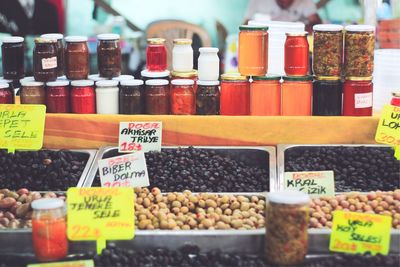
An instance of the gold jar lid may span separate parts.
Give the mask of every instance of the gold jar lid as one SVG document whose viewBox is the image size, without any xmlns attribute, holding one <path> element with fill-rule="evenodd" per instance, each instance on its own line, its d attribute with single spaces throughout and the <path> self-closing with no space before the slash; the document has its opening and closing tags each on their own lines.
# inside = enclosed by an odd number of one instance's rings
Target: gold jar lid
<svg viewBox="0 0 400 267">
<path fill-rule="evenodd" d="M 193 71 L 185 72 L 172 71 L 171 74 L 173 77 L 182 78 L 190 78 L 197 77 L 198 75 L 198 71 L 196 70 L 191 70 Z"/>
<path fill-rule="evenodd" d="M 316 81 L 317 80 L 326 81 L 337 81 L 341 79 L 341 77 L 339 76 L 315 76 Z"/>
<path fill-rule="evenodd" d="M 167 41 L 163 38 L 149 38 L 148 40 L 147 38 L 147 42 L 148 44 L 157 45 L 163 44 Z"/>
<path fill-rule="evenodd" d="M 349 76 L 345 77 L 345 80 L 356 81 L 371 81 L 373 77 L 372 76 L 362 77 Z"/>
<path fill-rule="evenodd" d="M 191 39 L 183 38 L 177 38 L 179 39 L 174 39 L 173 42 L 174 44 L 183 45 L 188 45 L 192 44 L 192 40 Z"/>
<path fill-rule="evenodd" d="M 57 40 L 56 39 L 52 39 L 40 37 L 39 38 L 35 38 L 34 41 L 36 43 L 57 43 Z"/>
<path fill-rule="evenodd" d="M 245 76 L 240 75 L 242 74 L 236 73 L 226 73 L 221 75 L 221 80 L 226 81 L 248 81 L 248 78 Z"/>
</svg>

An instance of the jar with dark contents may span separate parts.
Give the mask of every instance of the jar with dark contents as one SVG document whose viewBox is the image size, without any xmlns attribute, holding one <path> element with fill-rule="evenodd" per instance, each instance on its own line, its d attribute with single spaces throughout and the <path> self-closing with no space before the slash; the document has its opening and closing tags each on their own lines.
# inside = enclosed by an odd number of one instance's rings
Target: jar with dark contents
<svg viewBox="0 0 400 267">
<path fill-rule="evenodd" d="M 195 99 L 194 86 L 194 81 L 187 79 L 177 79 L 171 81 L 170 101 L 171 109 L 171 114 L 176 115 L 195 115 L 196 113 Z"/>
<path fill-rule="evenodd" d="M 120 82 L 119 99 L 119 114 L 144 114 L 144 85 L 143 87 L 144 82 L 141 80 L 126 80 Z"/>
<path fill-rule="evenodd" d="M 333 76 L 316 76 L 313 85 L 313 116 L 341 116 L 342 112 L 342 92 L 343 94 L 341 78 Z"/>
<path fill-rule="evenodd" d="M 153 80 L 147 80 L 145 84 L 146 84 L 145 91 L 145 104 L 146 114 L 155 115 L 164 115 L 169 114 L 170 99 L 169 98 L 170 93 L 169 92 L 169 80 L 155 79 Z"/>
<path fill-rule="evenodd" d="M 2 82 L 0 82 L 0 104 L 14 104 L 13 100 L 13 96 L 11 90 L 10 92 L 10 87 L 8 83 Z"/>
<path fill-rule="evenodd" d="M 77 80 L 71 82 L 71 112 L 79 114 L 96 114 L 96 99 L 94 86 L 94 82 L 90 80 Z"/>
<path fill-rule="evenodd" d="M 36 81 L 44 82 L 53 81 L 57 80 L 57 51 L 56 40 L 51 39 L 39 38 L 35 38 L 35 46 L 33 52 L 33 75 Z"/>
<path fill-rule="evenodd" d="M 343 116 L 372 116 L 373 98 L 373 88 L 372 77 L 346 77 L 343 87 Z"/>
<path fill-rule="evenodd" d="M 238 74 L 221 74 L 221 79 L 220 112 L 221 115 L 239 116 L 250 115 L 250 84 L 246 76 L 242 76 Z"/>
<path fill-rule="evenodd" d="M 0 83 L 5 83 L 9 85 L 8 89 L 7 90 L 9 91 L 12 98 L 12 103 L 10 104 L 14 104 L 15 102 L 15 96 L 16 92 L 15 89 L 16 87 L 19 91 L 20 85 L 20 84 L 19 80 L 11 80 L 0 78 Z"/>
<path fill-rule="evenodd" d="M 56 80 L 58 81 L 50 82 L 46 83 L 46 104 L 48 113 L 70 113 L 70 96 L 69 81 L 63 80 Z"/>
<path fill-rule="evenodd" d="M 21 104 L 41 104 L 45 105 L 46 103 L 46 95 L 43 82 L 33 81 L 26 80 L 21 82 L 21 86 L 20 99 Z"/>
<path fill-rule="evenodd" d="M 97 37 L 98 41 L 97 50 L 97 56 L 98 68 L 100 76 L 103 77 L 110 78 L 119 76 L 121 73 L 121 57 L 120 36 L 117 34 L 99 34 Z"/>
<path fill-rule="evenodd" d="M 87 44 L 87 37 L 81 36 L 69 36 L 65 38 L 66 43 L 65 54 L 65 71 L 66 77 L 70 80 L 82 80 L 87 79 L 89 72 L 89 50 Z"/>
<path fill-rule="evenodd" d="M 3 73 L 4 79 L 17 80 L 23 78 L 25 74 L 24 69 L 24 59 L 25 54 L 24 39 L 23 37 L 15 36 L 7 37 L 2 40 L 2 44 L 1 48 L 2 52 L 2 63 Z"/>
<path fill-rule="evenodd" d="M 198 86 L 196 94 L 196 115 L 219 115 L 220 104 L 220 100 L 219 81 L 203 81 L 199 80 L 197 83 Z"/>
<path fill-rule="evenodd" d="M 142 72 L 141 70 L 141 79 L 145 82 L 148 80 L 155 79 L 159 79 L 168 80 L 169 82 L 170 78 L 170 71 L 167 70 L 159 72 L 155 72 L 147 70 L 143 70 Z"/>
<path fill-rule="evenodd" d="M 45 34 L 41 35 L 42 38 L 51 39 L 52 39 L 57 41 L 56 45 L 57 49 L 57 73 L 58 77 L 63 76 L 64 74 L 64 52 L 63 35 L 59 33 L 48 33 L 50 34 Z"/>
</svg>

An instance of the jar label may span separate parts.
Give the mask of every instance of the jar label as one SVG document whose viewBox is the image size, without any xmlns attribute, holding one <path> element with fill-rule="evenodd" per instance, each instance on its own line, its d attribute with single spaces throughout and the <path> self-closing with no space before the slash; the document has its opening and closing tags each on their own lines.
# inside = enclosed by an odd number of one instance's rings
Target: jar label
<svg viewBox="0 0 400 267">
<path fill-rule="evenodd" d="M 373 99 L 373 93 L 371 92 L 369 93 L 367 93 L 355 94 L 355 108 L 368 108 L 372 107 Z"/>
<path fill-rule="evenodd" d="M 50 58 L 43 58 L 42 61 L 42 67 L 45 71 L 45 69 L 50 69 L 57 68 L 57 57 L 52 57 Z"/>
</svg>

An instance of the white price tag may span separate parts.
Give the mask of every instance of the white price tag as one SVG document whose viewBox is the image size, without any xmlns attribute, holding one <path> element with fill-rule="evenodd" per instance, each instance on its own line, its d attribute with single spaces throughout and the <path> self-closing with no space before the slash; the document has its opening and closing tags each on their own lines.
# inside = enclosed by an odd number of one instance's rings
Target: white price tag
<svg viewBox="0 0 400 267">
<path fill-rule="evenodd" d="M 120 122 L 119 133 L 119 147 L 118 151 L 121 153 L 132 153 L 138 151 L 148 152 L 149 151 L 161 151 L 162 133 L 162 122 Z"/>
</svg>

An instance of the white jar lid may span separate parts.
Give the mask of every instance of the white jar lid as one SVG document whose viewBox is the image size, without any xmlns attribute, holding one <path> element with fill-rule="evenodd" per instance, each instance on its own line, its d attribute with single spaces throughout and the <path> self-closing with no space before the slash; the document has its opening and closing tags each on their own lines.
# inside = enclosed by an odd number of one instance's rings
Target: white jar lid
<svg viewBox="0 0 400 267">
<path fill-rule="evenodd" d="M 199 47 L 199 52 L 202 53 L 218 53 L 219 51 L 219 49 L 214 47 L 201 47 L 200 49 Z"/>
<path fill-rule="evenodd" d="M 25 81 L 35 81 L 33 76 L 29 76 L 25 77 L 19 80 L 20 82 L 21 83 Z"/>
<path fill-rule="evenodd" d="M 197 85 L 206 86 L 217 86 L 221 83 L 218 81 L 208 81 L 198 80 L 197 83 Z"/>
<path fill-rule="evenodd" d="M 47 39 L 54 39 L 58 40 L 63 39 L 64 35 L 63 37 L 63 34 L 57 33 L 49 33 L 47 34 L 42 34 L 40 37 Z"/>
<path fill-rule="evenodd" d="M 9 84 L 3 81 L 0 81 L 0 89 L 2 89 L 9 88 Z"/>
<path fill-rule="evenodd" d="M 9 36 L 11 37 L 6 37 L 2 39 L 2 42 L 5 43 L 20 43 L 24 41 L 24 38 L 19 36 Z"/>
<path fill-rule="evenodd" d="M 194 81 L 189 79 L 174 79 L 176 80 L 172 80 L 171 83 L 173 85 L 194 85 Z"/>
<path fill-rule="evenodd" d="M 134 76 L 130 75 L 120 75 L 120 76 L 112 78 L 112 80 L 120 82 L 124 80 L 131 80 L 135 79 Z"/>
<path fill-rule="evenodd" d="M 169 84 L 169 81 L 164 79 L 151 79 L 153 80 L 148 80 L 146 81 L 146 85 L 153 86 L 164 86 Z"/>
<path fill-rule="evenodd" d="M 115 80 L 101 80 L 96 82 L 96 87 L 117 87 L 119 82 Z"/>
<path fill-rule="evenodd" d="M 282 204 L 290 204 L 288 205 L 295 204 L 308 204 L 310 201 L 310 197 L 306 194 L 302 192 L 298 191 L 280 191 L 276 192 L 268 193 L 268 198 L 269 202 L 277 203 Z"/>
<path fill-rule="evenodd" d="M 69 86 L 69 81 L 67 80 L 55 80 L 57 81 L 48 82 L 47 81 L 46 86 L 51 87 L 65 86 Z"/>
<path fill-rule="evenodd" d="M 151 72 L 146 69 L 140 72 L 142 77 L 153 78 L 163 78 L 169 76 L 170 76 L 170 71 L 167 70 L 159 72 Z"/>
<path fill-rule="evenodd" d="M 97 35 L 97 39 L 100 40 L 116 40 L 120 39 L 120 35 L 119 34 L 105 33 L 106 34 L 101 34 Z"/>
<path fill-rule="evenodd" d="M 68 42 L 87 42 L 88 40 L 88 38 L 84 36 L 67 36 L 66 38 L 65 36 L 65 41 Z"/>
<path fill-rule="evenodd" d="M 24 81 L 20 81 L 21 86 L 32 87 L 44 86 L 44 83 L 39 81 L 29 80 L 22 80 Z"/>
<path fill-rule="evenodd" d="M 0 81 L 3 82 L 8 83 L 12 83 L 13 81 L 14 80 L 8 79 L 4 79 L 4 77 L 0 77 Z"/>
<path fill-rule="evenodd" d="M 106 80 L 108 79 L 104 77 L 100 77 L 100 75 L 98 74 L 92 74 L 88 76 L 88 79 L 93 81 L 96 82 L 102 80 Z"/>
<path fill-rule="evenodd" d="M 345 30 L 351 32 L 374 32 L 375 30 L 375 26 L 369 25 L 349 25 L 345 27 Z"/>
<path fill-rule="evenodd" d="M 120 82 L 120 85 L 123 86 L 140 86 L 144 84 L 143 80 L 135 79 L 133 80 L 125 80 Z"/>
<path fill-rule="evenodd" d="M 46 198 L 42 199 L 34 200 L 31 204 L 32 208 L 38 210 L 44 210 L 60 208 L 64 207 L 64 201 L 60 199 L 56 198 Z"/>
<path fill-rule="evenodd" d="M 71 81 L 71 86 L 81 87 L 86 86 L 92 86 L 94 85 L 94 81 L 90 80 L 73 80 L 75 81 Z"/>
<path fill-rule="evenodd" d="M 344 27 L 342 25 L 332 24 L 316 24 L 318 25 L 314 25 L 313 28 L 314 31 L 342 31 Z"/>
</svg>

